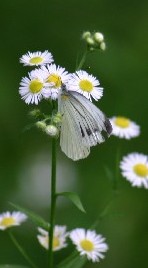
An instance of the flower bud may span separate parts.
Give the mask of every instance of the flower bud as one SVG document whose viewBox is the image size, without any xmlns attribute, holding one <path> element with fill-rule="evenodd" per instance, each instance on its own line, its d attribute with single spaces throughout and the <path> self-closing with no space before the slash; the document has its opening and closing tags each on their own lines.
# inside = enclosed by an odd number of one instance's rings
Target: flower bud
<svg viewBox="0 0 148 268">
<path fill-rule="evenodd" d="M 47 125 L 49 126 L 46 126 L 45 130 L 46 134 L 52 137 L 54 137 L 58 136 L 59 132 L 58 128 L 56 126 L 52 125 Z"/>
<path fill-rule="evenodd" d="M 104 41 L 104 37 L 102 33 L 98 32 L 95 32 L 94 35 L 94 40 L 99 43 L 102 43 Z"/>
<path fill-rule="evenodd" d="M 58 114 L 54 115 L 53 120 L 52 118 L 53 123 L 57 124 L 61 122 L 62 121 L 62 117 L 60 113 L 56 113 Z"/>
<path fill-rule="evenodd" d="M 100 45 L 100 49 L 104 51 L 106 49 L 106 45 L 105 42 L 102 42 Z"/>
<path fill-rule="evenodd" d="M 37 123 L 36 121 L 36 126 L 44 131 L 46 127 L 46 123 L 43 121 L 38 121 Z"/>
<path fill-rule="evenodd" d="M 87 44 L 90 46 L 94 46 L 95 44 L 95 43 L 92 37 L 88 37 L 86 40 Z"/>
<path fill-rule="evenodd" d="M 35 117 L 39 116 L 40 114 L 40 110 L 39 109 L 35 109 L 29 112 L 29 114 L 30 116 Z"/>
<path fill-rule="evenodd" d="M 82 39 L 86 40 L 87 38 L 91 36 L 91 33 L 88 31 L 84 32 L 82 35 Z"/>
</svg>

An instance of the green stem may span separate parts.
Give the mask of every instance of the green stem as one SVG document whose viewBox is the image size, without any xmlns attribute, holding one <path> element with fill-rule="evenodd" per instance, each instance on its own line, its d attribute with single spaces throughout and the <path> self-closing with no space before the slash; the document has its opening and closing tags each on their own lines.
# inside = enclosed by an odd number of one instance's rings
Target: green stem
<svg viewBox="0 0 148 268">
<path fill-rule="evenodd" d="M 113 185 L 113 189 L 115 193 L 118 189 L 118 183 L 119 171 L 119 167 L 120 153 L 120 146 L 118 146 L 116 156 L 115 172 L 114 182 Z"/>
<path fill-rule="evenodd" d="M 88 48 L 86 48 L 79 63 L 78 65 L 77 63 L 76 70 L 76 71 L 80 70 L 83 66 L 86 60 L 87 55 L 89 51 L 88 52 Z"/>
<path fill-rule="evenodd" d="M 8 233 L 12 241 L 18 250 L 25 259 L 31 266 L 31 267 L 36 268 L 37 268 L 37 267 L 30 258 L 18 242 L 12 233 L 9 231 Z"/>
<path fill-rule="evenodd" d="M 53 252 L 52 248 L 53 242 L 53 236 L 54 228 L 55 216 L 56 198 L 56 139 L 53 138 L 52 141 L 52 155 L 51 172 L 51 203 L 50 220 L 49 238 L 49 268 L 53 268 Z"/>
</svg>

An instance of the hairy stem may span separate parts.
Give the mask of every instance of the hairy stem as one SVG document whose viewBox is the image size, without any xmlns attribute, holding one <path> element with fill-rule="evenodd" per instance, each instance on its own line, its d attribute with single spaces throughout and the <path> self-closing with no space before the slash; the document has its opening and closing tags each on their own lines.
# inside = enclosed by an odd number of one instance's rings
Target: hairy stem
<svg viewBox="0 0 148 268">
<path fill-rule="evenodd" d="M 53 138 L 52 141 L 52 155 L 51 172 L 51 203 L 50 220 L 49 238 L 49 268 L 53 268 L 53 251 L 52 247 L 53 243 L 53 237 L 54 227 L 55 217 L 56 199 L 56 139 Z"/>
</svg>

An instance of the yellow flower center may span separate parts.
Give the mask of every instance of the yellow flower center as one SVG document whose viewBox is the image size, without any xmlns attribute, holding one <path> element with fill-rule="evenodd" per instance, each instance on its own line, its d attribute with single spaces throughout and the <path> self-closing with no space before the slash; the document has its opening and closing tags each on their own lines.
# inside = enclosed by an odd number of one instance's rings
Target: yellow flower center
<svg viewBox="0 0 148 268">
<path fill-rule="evenodd" d="M 53 237 L 53 249 L 57 248 L 60 244 L 60 241 L 58 237 Z"/>
<path fill-rule="evenodd" d="M 38 64 L 42 62 L 43 60 L 43 58 L 41 57 L 34 57 L 30 59 L 29 62 L 29 63 L 34 64 Z"/>
<path fill-rule="evenodd" d="M 55 74 L 51 74 L 47 79 L 48 84 L 49 83 L 53 83 L 55 88 L 57 88 L 61 87 L 61 83 L 62 85 L 61 80 L 60 76 L 59 76 Z"/>
<path fill-rule="evenodd" d="M 144 164 L 136 164 L 133 168 L 134 171 L 138 176 L 143 177 L 147 176 L 148 174 L 148 167 Z"/>
<path fill-rule="evenodd" d="M 79 85 L 80 89 L 87 92 L 91 92 L 93 89 L 93 85 L 89 80 L 85 79 L 86 80 L 81 80 L 79 83 Z"/>
<path fill-rule="evenodd" d="M 37 79 L 35 79 L 31 81 L 29 87 L 30 91 L 35 94 L 36 93 L 40 92 L 43 87 L 43 83 L 39 80 Z"/>
<path fill-rule="evenodd" d="M 127 128 L 130 124 L 130 120 L 124 117 L 117 117 L 115 120 L 115 124 L 120 127 L 123 128 Z"/>
<path fill-rule="evenodd" d="M 15 224 L 16 221 L 15 220 L 13 217 L 6 217 L 5 219 L 4 217 L 0 223 L 0 225 L 7 226 L 7 227 Z"/>
<path fill-rule="evenodd" d="M 84 250 L 89 252 L 93 250 L 94 248 L 94 244 L 89 240 L 86 239 L 82 240 L 80 244 L 81 246 Z"/>
</svg>

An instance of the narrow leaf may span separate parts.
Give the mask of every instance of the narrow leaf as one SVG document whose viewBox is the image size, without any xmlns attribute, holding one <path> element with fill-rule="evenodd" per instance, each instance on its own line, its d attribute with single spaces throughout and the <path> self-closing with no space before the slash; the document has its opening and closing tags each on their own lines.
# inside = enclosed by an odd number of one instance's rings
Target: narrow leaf
<svg viewBox="0 0 148 268">
<path fill-rule="evenodd" d="M 63 196 L 71 200 L 74 205 L 81 211 L 85 213 L 86 213 L 86 212 L 79 197 L 76 193 L 72 192 L 60 192 L 62 193 L 57 193 L 57 196 Z"/>
<path fill-rule="evenodd" d="M 10 202 L 11 206 L 20 211 L 26 214 L 29 218 L 33 222 L 38 226 L 39 226 L 48 231 L 49 229 L 49 223 L 46 222 L 42 217 L 27 209 L 17 205 Z"/>
</svg>

